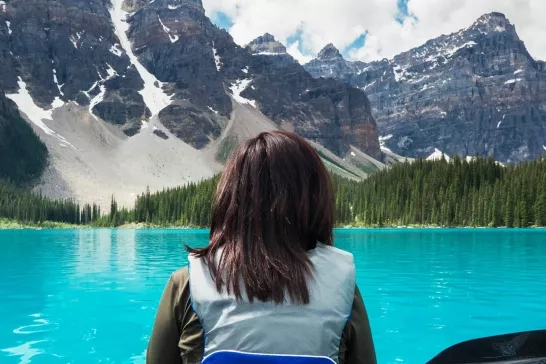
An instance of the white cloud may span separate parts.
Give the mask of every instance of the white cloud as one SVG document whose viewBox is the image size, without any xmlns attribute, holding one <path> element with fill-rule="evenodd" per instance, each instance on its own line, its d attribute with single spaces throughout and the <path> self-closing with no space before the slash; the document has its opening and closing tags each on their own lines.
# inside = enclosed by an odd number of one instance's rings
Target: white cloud
<svg viewBox="0 0 546 364">
<path fill-rule="evenodd" d="M 306 63 L 310 61 L 314 58 L 311 54 L 306 55 L 302 54 L 302 53 L 299 48 L 300 47 L 300 43 L 299 41 L 295 41 L 287 47 L 287 52 L 300 62 L 302 64 Z"/>
<path fill-rule="evenodd" d="M 546 60 L 546 41 L 540 35 L 546 33 L 546 22 L 542 21 L 546 10 L 546 1 L 542 0 L 408 0 L 408 10 L 417 20 L 408 17 L 402 25 L 394 20 L 399 12 L 396 0 L 203 0 L 207 13 L 224 12 L 231 18 L 234 24 L 230 31 L 236 42 L 243 45 L 267 31 L 276 36 L 280 41 L 284 42 L 299 31 L 301 36 L 303 55 L 296 45 L 289 46 L 289 53 L 302 62 L 319 52 L 322 47 L 328 43 L 332 43 L 342 50 L 349 46 L 355 39 L 367 30 L 368 34 L 367 41 L 363 48 L 353 50 L 349 53 L 352 58 L 368 61 L 383 58 L 390 58 L 396 54 L 422 44 L 428 40 L 443 34 L 448 34 L 470 25 L 483 14 L 495 11 L 504 13 L 514 25 L 531 54 L 537 59 Z"/>
</svg>

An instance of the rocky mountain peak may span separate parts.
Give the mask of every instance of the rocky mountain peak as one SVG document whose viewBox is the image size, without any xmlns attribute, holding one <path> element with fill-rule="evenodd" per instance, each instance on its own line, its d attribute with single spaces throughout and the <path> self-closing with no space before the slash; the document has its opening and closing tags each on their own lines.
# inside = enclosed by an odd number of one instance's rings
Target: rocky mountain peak
<svg viewBox="0 0 546 364">
<path fill-rule="evenodd" d="M 508 20 L 505 15 L 505 14 L 498 12 L 490 12 L 492 13 L 487 13 L 481 16 L 477 19 L 476 23 L 480 22 L 481 23 L 493 23 L 504 22 L 508 21 Z"/>
<path fill-rule="evenodd" d="M 342 58 L 342 57 L 339 50 L 331 43 L 327 45 L 319 52 L 319 53 L 317 58 L 322 60 L 327 59 L 338 58 Z"/>
<path fill-rule="evenodd" d="M 469 29 L 476 30 L 480 31 L 481 33 L 502 32 L 510 32 L 515 33 L 515 28 L 503 13 L 495 12 L 486 14 L 482 15 Z"/>
<path fill-rule="evenodd" d="M 266 32 L 263 36 L 260 37 L 265 41 L 272 42 L 276 41 L 275 40 L 275 37 L 271 34 Z"/>
<path fill-rule="evenodd" d="M 286 48 L 283 44 L 277 41 L 274 36 L 266 32 L 264 35 L 258 37 L 248 44 L 247 47 L 251 47 L 250 48 L 253 54 L 287 54 Z"/>
</svg>

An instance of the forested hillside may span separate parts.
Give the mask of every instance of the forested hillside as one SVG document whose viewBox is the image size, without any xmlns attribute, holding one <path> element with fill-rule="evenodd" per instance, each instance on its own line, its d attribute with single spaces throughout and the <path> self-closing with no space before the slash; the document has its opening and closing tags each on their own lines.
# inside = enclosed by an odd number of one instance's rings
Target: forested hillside
<svg viewBox="0 0 546 364">
<path fill-rule="evenodd" d="M 479 159 L 469 162 L 456 158 L 449 162 L 444 160 L 434 161 L 418 160 L 412 163 L 399 164 L 380 172 L 361 182 L 356 182 L 333 176 L 336 201 L 336 216 L 337 226 L 381 227 L 394 226 L 434 226 L 457 227 L 463 226 L 498 227 L 521 227 L 546 226 L 546 160 L 529 162 L 520 165 L 503 167 L 491 159 Z M 211 210 L 211 201 L 219 178 L 215 178 L 152 194 L 148 191 L 137 198 L 134 210 L 119 209 L 113 196 L 110 211 L 102 217 L 99 207 L 87 205 L 82 208 L 73 201 L 54 201 L 19 190 L 8 184 L 0 185 L 0 218 L 14 219 L 22 222 L 39 223 L 45 221 L 58 221 L 76 224 L 110 227 L 131 223 L 140 223 L 152 226 L 208 227 Z"/>
<path fill-rule="evenodd" d="M 546 225 L 546 161 L 535 161 L 522 164 L 518 166 L 502 167 L 491 159 L 479 159 L 469 163 L 456 157 L 452 162 L 419 160 L 411 164 L 400 164 L 386 171 L 379 172 L 362 183 L 351 183 L 338 180 L 336 184 L 336 198 L 337 220 L 339 224 L 352 224 L 364 226 L 432 225 L 437 226 L 525 227 Z"/>
</svg>

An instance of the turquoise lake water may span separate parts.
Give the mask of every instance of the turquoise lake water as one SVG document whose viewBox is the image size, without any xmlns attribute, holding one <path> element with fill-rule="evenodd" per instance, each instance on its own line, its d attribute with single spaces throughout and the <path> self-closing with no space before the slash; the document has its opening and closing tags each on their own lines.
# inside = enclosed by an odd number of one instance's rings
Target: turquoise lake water
<svg viewBox="0 0 546 364">
<path fill-rule="evenodd" d="M 183 244 L 201 245 L 207 243 L 207 232 L 194 230 L 62 230 L 25 231 L 0 231 L 0 363 L 144 363 L 145 352 L 158 301 L 170 273 L 186 263 Z M 354 253 L 357 266 L 357 281 L 366 303 L 372 327 L 379 363 L 424 363 L 446 347 L 471 338 L 535 329 L 546 329 L 546 230 L 409 230 L 337 230 L 335 236 L 336 246 Z"/>
</svg>

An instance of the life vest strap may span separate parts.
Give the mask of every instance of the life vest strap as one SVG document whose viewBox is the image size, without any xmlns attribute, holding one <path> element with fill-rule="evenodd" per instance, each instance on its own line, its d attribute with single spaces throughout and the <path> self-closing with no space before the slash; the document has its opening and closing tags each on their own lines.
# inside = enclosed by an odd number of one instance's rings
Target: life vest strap
<svg viewBox="0 0 546 364">
<path fill-rule="evenodd" d="M 274 354 L 269 354 L 249 353 L 234 351 L 217 351 L 204 358 L 201 364 L 336 364 L 333 360 L 327 357 L 315 356 L 294 355 Z"/>
</svg>

